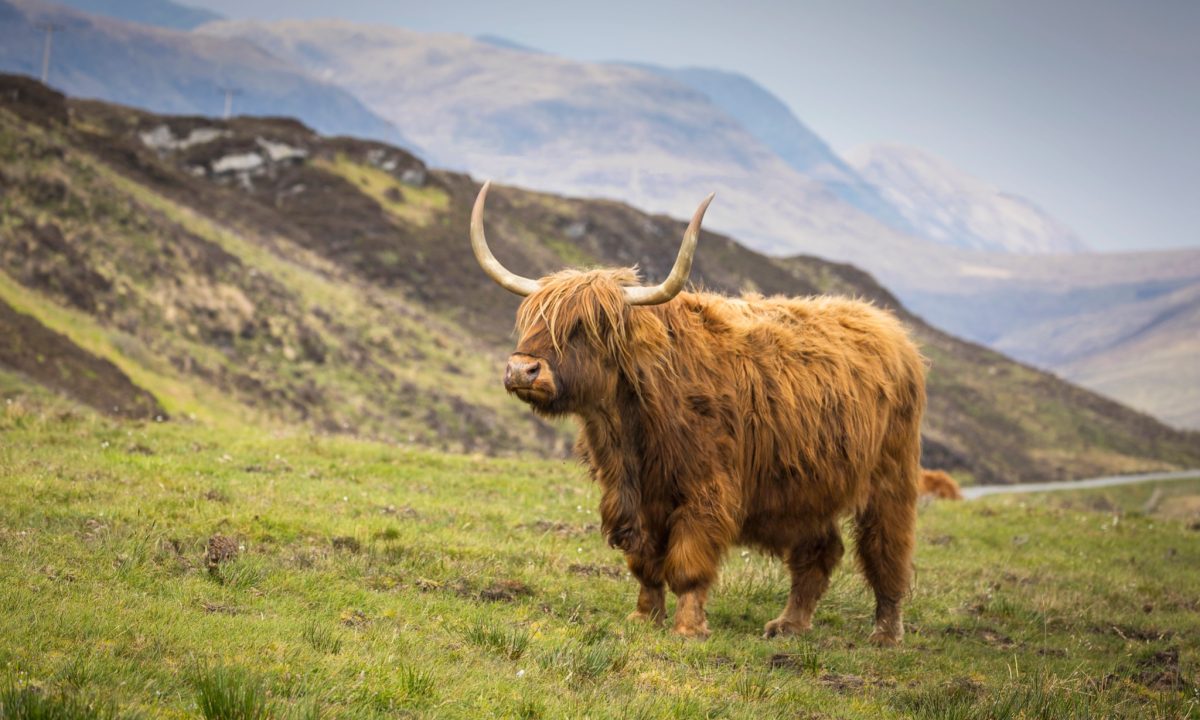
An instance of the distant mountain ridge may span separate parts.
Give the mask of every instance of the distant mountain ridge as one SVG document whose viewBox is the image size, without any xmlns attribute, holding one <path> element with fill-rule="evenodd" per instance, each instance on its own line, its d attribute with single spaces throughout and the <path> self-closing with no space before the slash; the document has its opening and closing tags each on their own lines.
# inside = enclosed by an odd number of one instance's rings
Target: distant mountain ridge
<svg viewBox="0 0 1200 720">
<path fill-rule="evenodd" d="M 153 26 L 181 30 L 190 30 L 205 23 L 223 19 L 222 15 L 208 10 L 166 0 L 57 0 L 58 3 L 85 12 Z"/>
<path fill-rule="evenodd" d="M 931 154 L 909 147 L 881 144 L 857 148 L 846 154 L 847 161 L 860 175 L 877 187 L 882 195 L 920 236 L 964 249 L 1024 254 L 1077 253 L 1089 249 L 1075 233 L 1029 201 L 997 189 Z"/>
<path fill-rule="evenodd" d="M 733 232 L 758 249 L 782 255 L 841 247 L 868 247 L 877 257 L 895 253 L 907 241 L 880 221 L 855 208 L 819 180 L 798 172 L 704 93 L 673 77 L 628 65 L 580 62 L 459 35 L 415 32 L 401 28 L 324 20 L 267 22 L 229 21 L 204 25 L 197 32 L 249 40 L 320 78 L 336 79 L 380 115 L 398 124 L 438 164 L 533 188 L 634 202 L 654 212 L 685 206 L 714 190 L 722 197 L 724 212 L 714 207 L 712 226 Z"/>
<path fill-rule="evenodd" d="M 0 69 L 37 76 L 41 68 L 43 33 L 34 26 L 51 21 L 62 28 L 55 36 L 48 82 L 77 96 L 98 98 L 170 113 L 220 115 L 224 102 L 223 88 L 232 87 L 239 91 L 232 104 L 235 114 L 298 116 L 322 132 L 367 137 L 403 145 L 410 144 L 391 123 L 379 117 L 342 88 L 311 78 L 297 68 L 244 41 L 185 32 L 89 14 L 59 5 L 31 0 L 0 0 Z M 162 10 L 162 3 L 153 2 L 141 4 Z"/>
<path fill-rule="evenodd" d="M 819 181 L 848 203 L 902 232 L 915 232 L 908 220 L 881 196 L 879 190 L 861 177 L 815 133 L 802 123 L 779 98 L 746 76 L 736 73 L 706 68 L 668 68 L 643 64 L 632 65 L 678 80 L 704 94 L 797 171 Z"/>
</svg>

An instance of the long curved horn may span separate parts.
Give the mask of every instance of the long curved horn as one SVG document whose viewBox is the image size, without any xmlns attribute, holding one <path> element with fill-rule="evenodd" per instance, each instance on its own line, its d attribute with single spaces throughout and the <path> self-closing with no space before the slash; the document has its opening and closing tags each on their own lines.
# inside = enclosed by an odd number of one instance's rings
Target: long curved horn
<svg viewBox="0 0 1200 720">
<path fill-rule="evenodd" d="M 689 277 L 704 215 L 716 193 L 712 193 L 707 196 L 695 212 L 684 235 L 678 255 L 670 274 L 661 284 L 651 287 L 627 287 L 624 291 L 626 301 L 631 305 L 652 305 L 664 303 L 675 297 L 684 287 Z"/>
<path fill-rule="evenodd" d="M 473 208 L 470 226 L 471 245 L 478 263 L 489 276 L 502 287 L 520 296 L 528 296 L 540 287 L 538 281 L 517 275 L 507 270 L 494 256 L 488 246 L 483 227 L 483 217 L 486 198 L 490 185 L 490 181 L 484 183 L 478 195 Z"/>
</svg>

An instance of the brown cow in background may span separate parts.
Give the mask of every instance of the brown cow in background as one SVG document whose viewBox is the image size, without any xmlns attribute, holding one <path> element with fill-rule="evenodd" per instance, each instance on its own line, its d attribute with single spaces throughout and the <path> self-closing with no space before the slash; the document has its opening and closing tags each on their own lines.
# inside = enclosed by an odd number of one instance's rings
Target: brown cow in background
<svg viewBox="0 0 1200 720">
<path fill-rule="evenodd" d="M 918 489 L 920 494 L 948 500 L 963 500 L 959 484 L 945 471 L 923 469 L 919 480 Z"/>
<path fill-rule="evenodd" d="M 487 184 L 476 200 L 471 227 L 472 246 L 481 265 L 501 286 L 526 297 L 517 314 L 518 344 L 505 373 L 505 388 L 546 416 L 575 415 L 581 426 L 577 447 L 602 489 L 601 523 L 609 542 L 625 551 L 629 568 L 642 585 L 633 617 L 661 623 L 665 614 L 664 582 L 678 597 L 674 631 L 686 636 L 709 635 L 704 605 L 724 552 L 736 543 L 754 545 L 785 559 L 793 579 L 784 612 L 765 626 L 765 637 L 809 630 L 814 609 L 844 551 L 838 519 L 854 516 L 858 559 L 876 598 L 874 644 L 895 645 L 903 635 L 900 603 L 909 588 L 919 472 L 919 429 L 925 404 L 923 359 L 894 315 L 863 302 L 839 298 L 732 297 L 684 291 L 708 198 L 695 213 L 670 276 L 660 286 L 641 287 L 633 269 L 567 270 L 534 281 L 506 271 L 487 248 L 482 221 Z"/>
</svg>

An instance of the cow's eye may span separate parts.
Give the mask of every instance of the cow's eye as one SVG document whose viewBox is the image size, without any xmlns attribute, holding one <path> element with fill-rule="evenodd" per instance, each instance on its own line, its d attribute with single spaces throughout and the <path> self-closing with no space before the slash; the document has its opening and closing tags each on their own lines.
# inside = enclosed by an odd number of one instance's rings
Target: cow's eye
<svg viewBox="0 0 1200 720">
<path fill-rule="evenodd" d="M 568 337 L 569 342 L 573 342 L 579 340 L 583 335 L 583 329 L 582 322 L 576 321 L 572 327 Z"/>
</svg>

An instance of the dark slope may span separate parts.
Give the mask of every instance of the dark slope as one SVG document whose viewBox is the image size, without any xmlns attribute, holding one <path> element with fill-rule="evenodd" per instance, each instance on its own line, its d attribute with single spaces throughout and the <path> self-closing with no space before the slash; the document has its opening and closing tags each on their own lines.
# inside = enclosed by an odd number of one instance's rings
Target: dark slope
<svg viewBox="0 0 1200 720">
<path fill-rule="evenodd" d="M 126 216 L 89 206 L 91 215 L 62 231 L 69 239 L 98 233 L 113 253 L 130 241 L 115 231 L 123 223 L 151 223 L 182 236 L 177 242 L 213 244 L 236 259 L 236 269 L 195 277 L 196 260 L 173 260 L 173 244 L 151 244 L 139 251 L 154 268 L 150 280 L 125 267 L 117 280 L 141 289 L 139 297 L 158 299 L 121 314 L 108 307 L 90 314 L 105 325 L 126 323 L 144 342 L 172 353 L 178 375 L 229 390 L 238 399 L 284 419 L 389 436 L 424 428 L 418 440 L 496 451 L 562 445 L 563 435 L 537 423 L 503 395 L 495 377 L 511 342 L 509 334 L 517 299 L 492 284 L 477 268 L 466 241 L 469 210 L 479 185 L 466 176 L 430 170 L 403 150 L 371 142 L 318 136 L 294 121 L 244 118 L 225 123 L 203 118 L 163 117 L 96 102 L 66 101 L 64 106 L 3 90 L 19 80 L 0 81 L 8 136 L 33 147 L 19 156 L 25 166 L 54 146 L 76 165 L 55 161 L 49 168 L 69 185 L 67 199 L 7 193 L 5 209 L 64 222 L 93 165 L 124 179 L 108 185 L 134 198 Z M 981 482 L 1014 482 L 1200 464 L 1199 439 L 982 348 L 945 335 L 908 313 L 864 272 L 811 258 L 770 259 L 721 236 L 705 232 L 693 275 L 697 284 L 717 291 L 801 294 L 832 292 L 866 297 L 897 309 L 913 329 L 931 360 L 926 462 L 973 474 Z M 613 202 L 572 199 L 498 187 L 489 204 L 489 237 L 499 258 L 514 270 L 534 277 L 566 265 L 635 264 L 656 279 L 670 268 L 684 224 Z M 189 353 L 217 352 L 195 365 L 180 364 L 181 347 Z M 185 337 L 156 318 L 169 310 L 176 326 L 197 327 Z M 25 170 L 20 187 L 33 187 L 49 173 Z M 230 301 L 212 286 L 238 291 L 249 303 Z M 41 134 L 29 120 L 45 117 L 53 132 Z M 412 376 L 410 392 L 397 401 L 402 376 Z M 48 302 L 71 302 L 45 290 Z M 354 302 L 330 302 L 337 292 Z M 443 409 L 426 418 L 427 405 Z M 177 292 L 162 292 L 167 280 Z M 302 284 L 291 273 L 304 271 Z"/>
<path fill-rule="evenodd" d="M 66 337 L 49 329 L 28 315 L 18 312 L 5 302 L 0 302 L 0 367 L 18 372 L 37 383 L 71 397 L 109 415 L 136 419 L 163 418 L 166 414 L 152 395 L 136 385 L 115 365 L 86 351 Z"/>
</svg>

